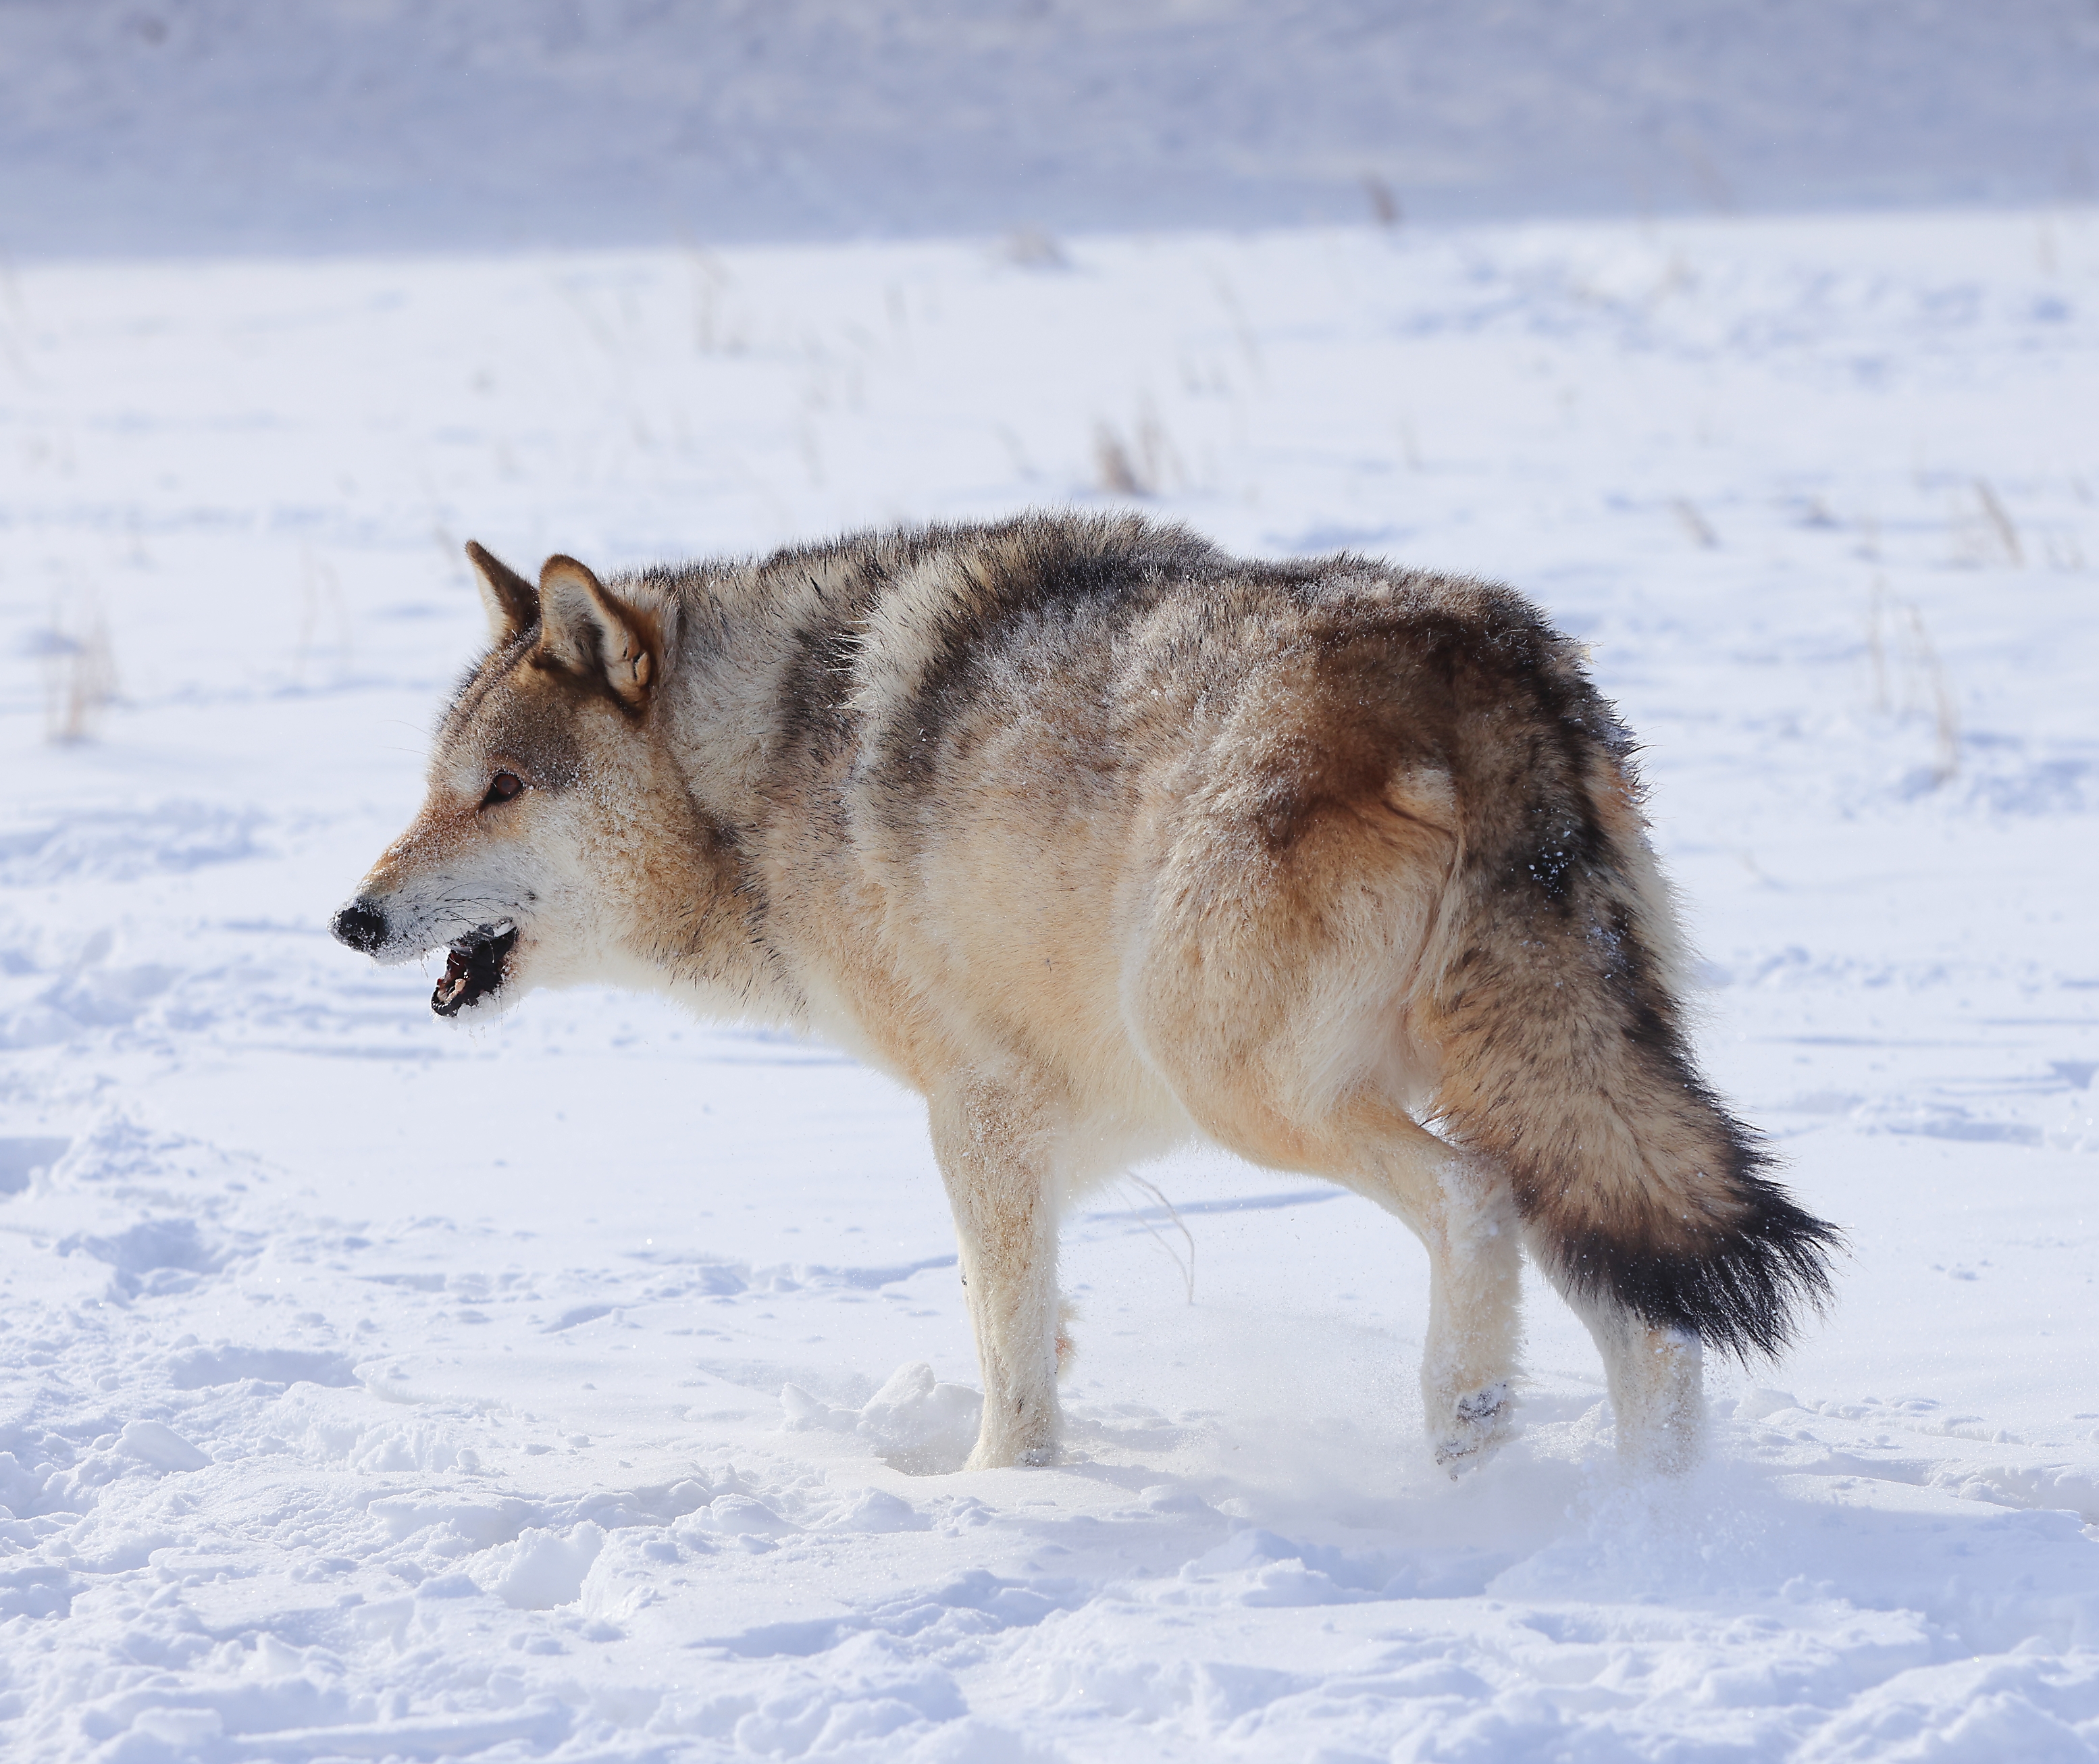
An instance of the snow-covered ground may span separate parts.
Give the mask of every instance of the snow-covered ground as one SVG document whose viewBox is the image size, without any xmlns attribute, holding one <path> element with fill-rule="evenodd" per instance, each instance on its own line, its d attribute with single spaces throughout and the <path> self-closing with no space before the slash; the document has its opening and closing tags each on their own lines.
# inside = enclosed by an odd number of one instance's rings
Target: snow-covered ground
<svg viewBox="0 0 2099 1764">
<path fill-rule="evenodd" d="M 2099 10 L 2085 0 L 0 0 L 0 251 L 20 256 L 651 245 L 992 232 L 1026 226 L 1124 230 L 1363 221 L 1373 213 L 1368 178 L 1417 219 L 2091 200 L 2099 191 Z"/>
<path fill-rule="evenodd" d="M 1064 241 L 1060 253 L 946 244 L 482 259 L 21 268 L 0 295 L 0 1749 L 36 1760 L 572 1759 L 2084 1759 L 2099 1750 L 2099 946 L 2090 919 L 2099 848 L 2099 218 L 2077 211 Z M 1704 951 L 1713 1075 L 1777 1141 L 1799 1194 L 1851 1234 L 1837 1309 L 1783 1366 L 1713 1376 L 1714 1463 L 1681 1489 L 1621 1483 L 1595 1354 L 1557 1300 L 1532 1292 L 1525 1431 L 1491 1465 L 1454 1485 L 1424 1460 L 1412 1382 L 1425 1305 L 1418 1246 L 1361 1201 L 1190 1155 L 1071 1222 L 1067 1278 L 1083 1308 L 1067 1464 L 961 1475 L 975 1377 L 943 1201 L 913 1102 L 830 1053 L 599 993 L 541 995 L 471 1038 L 429 1016 L 426 976 L 373 970 L 326 939 L 325 917 L 415 806 L 428 721 L 482 632 L 459 545 L 476 536 L 521 566 L 563 548 L 603 566 L 1102 495 L 1110 478 L 1231 546 L 1274 555 L 1351 547 L 1516 582 L 1579 636 L 1645 742 L 1659 834 Z"/>
</svg>

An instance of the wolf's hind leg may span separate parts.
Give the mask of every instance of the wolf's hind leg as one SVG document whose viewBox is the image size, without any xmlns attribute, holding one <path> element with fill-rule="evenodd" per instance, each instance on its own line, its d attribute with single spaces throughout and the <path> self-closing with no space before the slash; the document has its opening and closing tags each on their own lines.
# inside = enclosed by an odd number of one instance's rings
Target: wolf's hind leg
<svg viewBox="0 0 2099 1764">
<path fill-rule="evenodd" d="M 1054 1462 L 1062 1419 L 1056 1388 L 1060 1345 L 1060 1306 L 1056 1282 L 1058 1227 L 1053 1124 L 1049 1111 L 1023 1089 L 970 1074 L 935 1093 L 929 1106 L 933 1142 L 957 1229 L 961 1273 L 979 1357 L 984 1401 L 979 1436 L 965 1467 L 976 1469 Z"/>
<path fill-rule="evenodd" d="M 1564 1278 L 1556 1285 L 1601 1352 L 1612 1410 L 1618 1423 L 1618 1461 L 1632 1471 L 1678 1477 L 1695 1467 L 1705 1445 L 1705 1348 L 1686 1330 L 1661 1327 L 1605 1295 L 1582 1291 Z M 1549 1271 L 1553 1265 L 1542 1253 L 1538 1258 Z"/>
<path fill-rule="evenodd" d="M 1452 1148 L 1402 1115 L 1358 1141 L 1353 1170 L 1340 1180 L 1399 1216 L 1421 1237 L 1431 1261 L 1430 1313 L 1422 1373 L 1425 1424 L 1436 1461 L 1455 1474 L 1491 1452 L 1507 1436 L 1513 1416 L 1512 1383 L 1520 1342 L 1520 1230 L 1509 1186 L 1491 1165 Z"/>
<path fill-rule="evenodd" d="M 1425 1415 L 1436 1460 L 1455 1473 L 1497 1447 L 1509 1430 L 1513 1407 L 1512 1382 L 1520 1344 L 1520 1234 L 1513 1201 L 1507 1184 L 1480 1164 L 1454 1155 L 1440 1162 L 1437 1173 L 1443 1199 L 1439 1215 L 1425 1237 L 1432 1260 L 1431 1313 L 1422 1377 Z"/>
<path fill-rule="evenodd" d="M 1702 1346 L 1696 1336 L 1681 1331 L 1655 1326 L 1606 1296 L 1568 1292 L 1569 1303 L 1592 1335 L 1603 1358 L 1616 1423 L 1619 1461 L 1633 1472 L 1680 1476 L 1695 1467 L 1703 1447 Z"/>
</svg>

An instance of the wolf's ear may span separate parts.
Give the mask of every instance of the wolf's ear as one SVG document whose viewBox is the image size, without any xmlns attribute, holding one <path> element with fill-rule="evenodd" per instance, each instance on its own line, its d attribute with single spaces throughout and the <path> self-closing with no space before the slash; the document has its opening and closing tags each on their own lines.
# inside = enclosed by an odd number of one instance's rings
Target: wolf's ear
<svg viewBox="0 0 2099 1764">
<path fill-rule="evenodd" d="M 469 540 L 464 548 L 473 566 L 490 624 L 492 642 L 500 649 L 538 619 L 540 608 L 539 594 L 531 583 L 502 563 L 478 543 Z"/>
<path fill-rule="evenodd" d="M 543 620 L 542 653 L 557 664 L 585 676 L 595 674 L 631 709 L 639 709 L 645 701 L 653 672 L 649 623 L 638 611 L 610 594 L 585 565 L 566 556 L 556 555 L 543 565 L 538 592 Z"/>
</svg>

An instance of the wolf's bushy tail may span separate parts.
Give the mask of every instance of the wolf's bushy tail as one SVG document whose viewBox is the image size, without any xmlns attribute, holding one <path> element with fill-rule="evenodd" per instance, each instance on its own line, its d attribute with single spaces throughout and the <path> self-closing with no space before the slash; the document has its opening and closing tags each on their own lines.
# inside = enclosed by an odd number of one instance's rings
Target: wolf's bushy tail
<svg viewBox="0 0 2099 1764">
<path fill-rule="evenodd" d="M 1456 1139 L 1494 1158 L 1509 1175 L 1534 1249 L 1571 1297 L 1608 1301 L 1738 1357 L 1776 1353 L 1789 1339 L 1800 1310 L 1826 1303 L 1837 1229 L 1799 1208 L 1767 1173 L 1771 1162 L 1756 1135 L 1730 1115 L 1694 1067 L 1674 977 L 1677 936 L 1668 895 L 1646 839 L 1626 733 L 1582 673 L 1572 647 L 1534 620 L 1524 620 L 1472 705 L 1456 768 L 1463 847 L 1422 1015 L 1443 1057 L 1438 1109 Z"/>
</svg>

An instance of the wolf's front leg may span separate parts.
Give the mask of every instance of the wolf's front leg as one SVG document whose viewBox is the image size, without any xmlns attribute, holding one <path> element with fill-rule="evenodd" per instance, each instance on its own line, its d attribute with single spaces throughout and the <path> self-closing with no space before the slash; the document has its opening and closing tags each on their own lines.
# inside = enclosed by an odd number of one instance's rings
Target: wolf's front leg
<svg viewBox="0 0 2099 1764">
<path fill-rule="evenodd" d="M 965 1467 L 974 1469 L 1054 1462 L 1062 1425 L 1056 1388 L 1058 1316 L 1056 1274 L 1058 1216 L 1051 1111 L 1023 1086 L 971 1074 L 944 1087 L 930 1102 L 931 1132 L 957 1225 L 961 1269 L 985 1394 L 980 1435 Z"/>
</svg>

